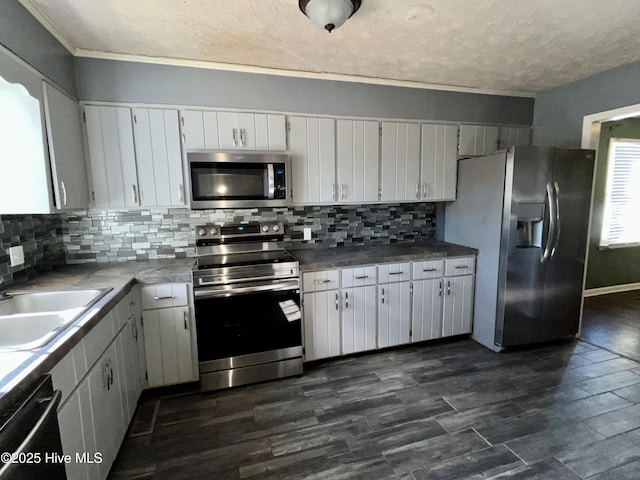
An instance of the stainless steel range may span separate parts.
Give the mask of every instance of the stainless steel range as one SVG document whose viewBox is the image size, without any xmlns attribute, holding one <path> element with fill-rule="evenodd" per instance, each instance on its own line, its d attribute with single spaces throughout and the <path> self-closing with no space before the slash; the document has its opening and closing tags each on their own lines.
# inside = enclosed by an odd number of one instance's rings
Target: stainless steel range
<svg viewBox="0 0 640 480">
<path fill-rule="evenodd" d="M 205 225 L 196 228 L 197 263 L 193 270 L 194 295 L 201 390 L 206 391 L 289 376 L 302 374 L 302 347 L 299 272 L 299 263 L 280 246 L 285 234 L 282 222 L 271 222 L 221 226 Z"/>
</svg>

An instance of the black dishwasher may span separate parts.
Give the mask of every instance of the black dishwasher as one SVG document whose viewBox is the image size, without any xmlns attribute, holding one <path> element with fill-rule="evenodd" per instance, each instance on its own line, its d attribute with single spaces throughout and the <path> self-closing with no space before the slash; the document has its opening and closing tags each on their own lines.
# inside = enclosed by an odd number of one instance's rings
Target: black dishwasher
<svg viewBox="0 0 640 480">
<path fill-rule="evenodd" d="M 61 398 L 61 392 L 53 390 L 51 375 L 45 375 L 35 383 L 31 389 L 13 407 L 2 413 L 0 420 L 0 480 L 51 480 L 66 479 L 65 465 L 62 459 L 62 448 L 56 410 Z"/>
</svg>

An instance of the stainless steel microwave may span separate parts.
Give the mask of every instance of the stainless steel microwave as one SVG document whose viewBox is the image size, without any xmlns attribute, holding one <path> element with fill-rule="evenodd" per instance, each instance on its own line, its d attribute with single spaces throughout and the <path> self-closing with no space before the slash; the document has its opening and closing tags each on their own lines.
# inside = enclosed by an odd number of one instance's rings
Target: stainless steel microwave
<svg viewBox="0 0 640 480">
<path fill-rule="evenodd" d="M 212 151 L 189 151 L 187 155 L 190 203 L 191 209 L 241 208 L 288 206 L 291 202 L 290 171 L 289 157 L 285 154 Z"/>
</svg>

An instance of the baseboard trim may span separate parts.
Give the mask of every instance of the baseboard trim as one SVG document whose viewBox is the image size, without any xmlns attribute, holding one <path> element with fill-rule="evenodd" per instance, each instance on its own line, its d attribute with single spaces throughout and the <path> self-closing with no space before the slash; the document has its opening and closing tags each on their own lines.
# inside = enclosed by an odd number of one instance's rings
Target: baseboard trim
<svg viewBox="0 0 640 480">
<path fill-rule="evenodd" d="M 640 290 L 640 283 L 632 283 L 628 284 L 616 285 L 584 290 L 584 297 L 589 297 L 607 294 L 623 292 L 635 290 Z"/>
</svg>

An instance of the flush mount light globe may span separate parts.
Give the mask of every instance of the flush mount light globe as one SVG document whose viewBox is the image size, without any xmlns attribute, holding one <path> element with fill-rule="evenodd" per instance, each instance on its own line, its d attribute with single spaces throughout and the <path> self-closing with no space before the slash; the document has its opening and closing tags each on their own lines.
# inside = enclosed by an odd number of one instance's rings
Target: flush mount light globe
<svg viewBox="0 0 640 480">
<path fill-rule="evenodd" d="M 361 0 L 299 0 L 299 6 L 302 12 L 318 26 L 330 32 L 334 29 L 339 27 L 358 10 L 361 4 Z"/>
</svg>

